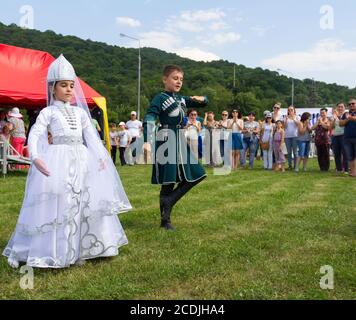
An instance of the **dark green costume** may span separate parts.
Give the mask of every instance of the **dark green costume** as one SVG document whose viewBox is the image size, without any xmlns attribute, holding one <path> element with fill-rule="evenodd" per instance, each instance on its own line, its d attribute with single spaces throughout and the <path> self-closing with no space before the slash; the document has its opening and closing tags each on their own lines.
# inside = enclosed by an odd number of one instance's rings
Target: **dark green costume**
<svg viewBox="0 0 356 320">
<path fill-rule="evenodd" d="M 202 104 L 190 98 L 169 92 L 162 92 L 153 99 L 144 119 L 144 136 L 145 142 L 149 142 L 154 146 L 152 184 L 162 184 L 160 196 L 161 226 L 168 230 L 174 230 L 170 218 L 172 209 L 177 202 L 188 192 L 205 178 L 206 174 L 203 168 L 195 157 L 191 152 L 183 131 L 184 125 L 184 118 L 188 108 L 197 108 L 206 106 L 208 102 L 207 97 Z M 160 126 L 155 124 L 159 118 Z"/>
<path fill-rule="evenodd" d="M 189 147 L 185 141 L 181 131 L 179 135 L 179 130 L 184 128 L 184 118 L 188 108 L 198 108 L 206 106 L 208 102 L 206 97 L 205 103 L 200 103 L 193 100 L 189 97 L 179 95 L 168 92 L 162 92 L 153 99 L 144 119 L 144 132 L 145 142 L 150 141 L 154 141 L 156 136 L 155 146 L 154 161 L 152 177 L 152 184 L 159 184 L 163 185 L 167 184 L 178 183 L 183 181 L 194 182 L 199 180 L 206 175 L 205 171 L 191 153 Z M 169 149 L 167 152 L 173 151 L 171 155 L 166 154 L 170 161 L 164 165 L 157 155 L 157 151 L 163 145 L 168 143 L 172 148 L 176 147 L 176 150 Z M 164 140 L 167 129 L 169 129 L 171 134 Z M 160 126 L 152 125 L 156 123 L 159 118 Z M 171 135 L 174 131 L 174 136 Z"/>
</svg>

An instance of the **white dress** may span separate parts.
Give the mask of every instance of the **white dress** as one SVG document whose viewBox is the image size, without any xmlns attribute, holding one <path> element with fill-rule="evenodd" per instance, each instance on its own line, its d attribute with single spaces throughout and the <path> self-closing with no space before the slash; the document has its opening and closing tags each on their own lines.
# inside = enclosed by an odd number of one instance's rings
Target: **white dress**
<svg viewBox="0 0 356 320">
<path fill-rule="evenodd" d="M 29 149 L 32 160 L 38 158 L 45 162 L 50 173 L 50 177 L 46 177 L 32 165 L 27 179 L 25 197 L 16 228 L 3 254 L 8 258 L 8 262 L 14 267 L 18 267 L 20 262 L 24 262 L 29 266 L 43 268 L 61 268 L 69 266 L 83 260 L 117 255 L 119 247 L 128 243 L 125 233 L 118 218 L 117 214 L 128 211 L 132 209 L 121 183 L 120 179 L 108 153 L 100 141 L 92 127 L 89 117 L 81 108 L 55 101 L 53 106 L 43 109 L 31 131 L 29 139 Z M 48 144 L 48 129 L 53 137 L 53 144 Z"/>
</svg>

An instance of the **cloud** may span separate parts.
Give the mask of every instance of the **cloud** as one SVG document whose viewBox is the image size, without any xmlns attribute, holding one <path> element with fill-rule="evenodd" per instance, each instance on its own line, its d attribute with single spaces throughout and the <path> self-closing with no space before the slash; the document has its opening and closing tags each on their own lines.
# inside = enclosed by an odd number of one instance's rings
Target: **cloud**
<svg viewBox="0 0 356 320">
<path fill-rule="evenodd" d="M 140 21 L 134 19 L 129 17 L 117 17 L 116 20 L 117 24 L 121 26 L 124 26 L 133 28 L 140 27 L 141 25 Z"/>
<path fill-rule="evenodd" d="M 182 57 L 188 58 L 197 61 L 207 61 L 220 60 L 220 57 L 210 52 L 202 50 L 198 48 L 190 47 L 186 47 L 182 46 L 183 41 L 180 37 L 175 35 L 168 32 L 164 32 L 150 31 L 152 32 L 141 33 L 140 36 L 142 46 L 158 48 L 158 49 L 177 54 Z M 134 46 L 138 44 L 133 42 L 130 45 Z"/>
<path fill-rule="evenodd" d="M 252 31 L 256 33 L 259 37 L 261 37 L 265 36 L 266 33 L 270 30 L 276 27 L 272 26 L 270 27 L 258 26 L 260 25 L 256 26 L 255 26 L 251 28 Z"/>
<path fill-rule="evenodd" d="M 211 24 L 209 28 L 214 31 L 225 30 L 223 29 L 228 29 L 229 27 L 225 22 L 221 21 L 217 22 L 215 22 Z"/>
<path fill-rule="evenodd" d="M 239 33 L 232 32 L 228 32 L 224 33 L 218 33 L 213 35 L 208 39 L 200 37 L 199 39 L 203 44 L 211 46 L 222 45 L 229 43 L 233 43 L 237 42 L 241 39 L 241 35 Z"/>
<path fill-rule="evenodd" d="M 166 31 L 176 33 L 180 31 L 192 32 L 195 33 L 201 32 L 205 29 L 198 23 L 184 20 L 184 19 L 177 18 L 176 16 L 171 16 L 173 17 L 168 18 L 166 22 Z"/>
<path fill-rule="evenodd" d="M 319 41 L 312 47 L 308 50 L 304 51 L 298 51 L 280 54 L 274 57 L 262 61 L 262 66 L 272 70 L 282 69 L 293 73 L 296 78 L 313 78 L 330 83 L 337 83 L 354 88 L 356 84 L 354 74 L 356 71 L 356 48 L 347 48 L 344 42 L 337 39 L 324 39 Z"/>
<path fill-rule="evenodd" d="M 292 72 L 317 72 L 340 71 L 344 71 L 348 72 L 352 71 L 356 71 L 356 48 L 349 49 L 345 48 L 345 44 L 341 41 L 336 39 L 325 39 L 319 41 L 310 49 L 306 51 L 299 51 L 281 54 L 275 57 L 263 61 L 262 65 L 268 68 L 275 69 L 279 68 L 282 69 L 286 69 Z"/>
<path fill-rule="evenodd" d="M 194 22 L 206 22 L 210 21 L 219 20 L 225 17 L 227 15 L 221 9 L 217 8 L 217 9 L 202 10 L 194 11 L 186 11 L 182 12 L 181 17 L 184 20 Z"/>
<path fill-rule="evenodd" d="M 140 33 L 140 37 L 142 45 L 143 46 L 157 48 L 166 51 L 171 52 L 182 45 L 182 41 L 181 38 L 174 35 L 168 32 L 151 31 L 151 32 Z"/>
<path fill-rule="evenodd" d="M 218 60 L 222 59 L 221 58 L 215 54 L 210 52 L 204 51 L 198 48 L 194 48 L 187 47 L 180 49 L 176 50 L 176 52 L 179 56 L 191 59 L 197 61 L 201 61 L 208 62 Z"/>
</svg>

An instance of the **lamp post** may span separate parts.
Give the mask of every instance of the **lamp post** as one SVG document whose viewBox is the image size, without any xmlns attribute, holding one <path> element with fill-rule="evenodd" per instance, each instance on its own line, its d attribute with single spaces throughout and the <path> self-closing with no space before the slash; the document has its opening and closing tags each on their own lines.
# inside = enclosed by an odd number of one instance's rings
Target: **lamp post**
<svg viewBox="0 0 356 320">
<path fill-rule="evenodd" d="M 292 106 L 294 106 L 294 99 L 295 91 L 294 78 L 294 74 L 291 72 L 281 69 L 277 69 L 277 71 L 283 72 L 291 75 L 292 77 L 292 104 L 291 102 Z"/>
<path fill-rule="evenodd" d="M 140 39 L 132 37 L 128 35 L 121 33 L 120 34 L 121 37 L 125 37 L 133 40 L 138 41 L 139 48 L 138 65 L 138 94 L 137 92 L 138 98 L 138 104 L 137 119 L 140 120 L 141 100 L 141 43 Z"/>
</svg>

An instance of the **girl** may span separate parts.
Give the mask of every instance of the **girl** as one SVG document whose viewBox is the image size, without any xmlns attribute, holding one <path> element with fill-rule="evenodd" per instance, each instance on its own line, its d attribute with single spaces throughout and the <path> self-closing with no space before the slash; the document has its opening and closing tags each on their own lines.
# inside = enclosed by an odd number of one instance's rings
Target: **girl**
<svg viewBox="0 0 356 320">
<path fill-rule="evenodd" d="M 186 126 L 185 125 L 187 142 L 188 143 L 190 147 L 192 152 L 197 159 L 198 157 L 198 137 L 202 130 L 201 122 L 197 120 L 197 116 L 198 116 L 197 110 L 193 109 L 192 109 L 187 112 L 188 120 Z"/>
<path fill-rule="evenodd" d="M 282 145 L 284 142 L 285 136 L 285 132 L 283 126 L 283 124 L 281 120 L 277 120 L 276 124 L 274 125 L 276 126 L 273 138 L 273 149 L 276 161 L 276 166 L 275 170 L 284 172 L 285 170 L 284 166 L 285 162 L 285 157 L 282 149 Z"/>
<path fill-rule="evenodd" d="M 119 125 L 118 137 L 119 141 L 120 161 L 122 166 L 124 166 L 128 163 L 126 163 L 125 154 L 126 151 L 129 147 L 131 143 L 131 137 L 128 130 L 127 131 L 125 122 L 120 122 Z"/>
<path fill-rule="evenodd" d="M 299 120 L 297 116 L 295 107 L 291 105 L 288 109 L 288 113 L 286 118 L 285 119 L 284 123 L 285 131 L 285 141 L 287 149 L 288 155 L 288 168 L 289 170 L 296 169 L 297 160 L 298 142 L 297 144 Z M 292 163 L 292 158 L 293 160 L 293 166 Z"/>
<path fill-rule="evenodd" d="M 310 147 L 312 136 L 311 138 L 312 129 L 310 124 L 311 114 L 307 112 L 302 114 L 301 120 L 298 126 L 298 156 L 297 165 L 295 171 L 299 173 L 299 167 L 302 161 L 303 161 L 303 171 L 307 171 L 307 164 L 309 157 L 310 151 Z"/>
<path fill-rule="evenodd" d="M 217 133 L 218 133 L 217 129 L 219 128 L 219 123 L 215 119 L 215 114 L 212 112 L 206 112 L 203 124 L 205 128 L 204 142 L 206 163 L 207 163 L 209 167 L 213 167 L 220 163 L 220 145 L 218 145 L 218 139 L 215 139 Z"/>
<path fill-rule="evenodd" d="M 273 140 L 273 131 L 274 127 L 272 121 L 272 113 L 267 113 L 265 117 L 265 123 L 263 123 L 261 130 L 261 142 L 260 140 L 261 147 L 263 151 L 264 169 L 267 170 L 272 170 L 273 166 L 273 148 L 272 144 Z"/>
<path fill-rule="evenodd" d="M 10 144 L 11 132 L 10 134 L 11 128 L 11 123 L 10 125 L 9 123 L 4 125 L 1 131 L 0 137 L 0 141 L 2 142 L 6 142 L 6 143 Z"/>
<path fill-rule="evenodd" d="M 232 137 L 232 170 L 236 170 L 238 167 L 240 163 L 241 150 L 243 150 L 243 143 L 242 132 L 244 129 L 244 123 L 242 119 L 242 115 L 240 111 L 236 110 L 232 110 L 232 118 L 229 122 L 228 129 L 232 130 L 231 139 Z"/>
<path fill-rule="evenodd" d="M 329 131 L 331 127 L 331 124 L 327 117 L 328 110 L 325 108 L 320 109 L 320 118 L 312 128 L 312 130 L 315 130 L 315 143 L 317 150 L 318 161 L 320 169 L 320 171 L 325 172 L 329 171 L 330 165 L 330 140 Z"/>
<path fill-rule="evenodd" d="M 118 144 L 118 135 L 116 125 L 115 123 L 111 123 L 110 126 L 110 131 L 109 133 L 110 137 L 111 151 L 111 155 L 114 165 L 116 165 L 116 159 Z"/>
<path fill-rule="evenodd" d="M 131 206 L 127 198 L 116 170 L 96 131 L 91 124 L 90 115 L 77 77 L 71 64 L 61 55 L 49 68 L 47 79 L 48 107 L 42 110 L 30 132 L 28 145 L 31 158 L 33 162 L 28 176 L 24 200 L 16 228 L 3 254 L 7 257 L 10 265 L 17 268 L 20 262 L 25 262 L 28 266 L 42 268 L 64 268 L 76 264 L 82 264 L 84 260 L 117 255 L 119 247 L 128 243 L 125 233 L 116 214 L 130 210 Z M 52 145 L 48 143 L 48 132 L 49 128 L 53 137 Z"/>
</svg>

